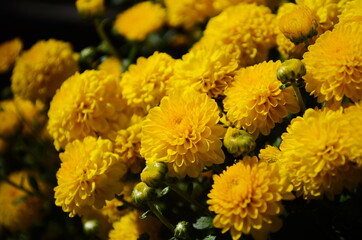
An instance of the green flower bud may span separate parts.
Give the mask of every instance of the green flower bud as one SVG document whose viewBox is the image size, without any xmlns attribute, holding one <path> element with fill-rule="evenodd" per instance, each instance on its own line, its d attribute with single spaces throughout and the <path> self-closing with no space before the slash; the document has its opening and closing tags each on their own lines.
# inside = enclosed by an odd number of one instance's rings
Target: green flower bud
<svg viewBox="0 0 362 240">
<path fill-rule="evenodd" d="M 230 127 L 229 127 L 226 132 L 224 139 L 224 145 L 229 153 L 230 153 L 235 157 L 237 157 L 241 155 L 245 155 L 249 153 L 255 148 L 256 144 L 254 138 L 248 133 L 246 131 Z"/>
<path fill-rule="evenodd" d="M 290 59 L 283 62 L 283 63 L 277 70 L 277 78 L 284 84 L 290 82 L 294 82 L 295 80 L 300 78 L 306 74 L 306 69 L 304 64 L 301 60 L 297 59 Z"/>
<path fill-rule="evenodd" d="M 148 201 L 150 201 L 154 199 L 155 197 L 155 191 L 154 189 L 149 187 L 146 183 L 142 182 L 139 182 L 134 188 L 132 194 L 132 199 L 137 205 L 141 205 Z"/>
<path fill-rule="evenodd" d="M 100 228 L 100 223 L 99 221 L 95 219 L 90 219 L 92 220 L 88 220 L 83 223 L 83 228 L 85 233 L 89 235 L 92 235 L 97 234 Z"/>
<path fill-rule="evenodd" d="M 140 177 L 141 177 L 142 182 L 146 183 L 149 187 L 157 187 L 161 186 L 164 182 L 166 174 L 168 170 L 167 166 L 164 162 L 160 162 L 150 161 L 152 162 L 147 162 L 146 166 L 141 173 Z"/>
<path fill-rule="evenodd" d="M 188 224 L 189 226 L 188 222 L 184 221 L 179 221 L 181 222 L 178 222 L 174 230 L 174 237 L 182 239 L 188 239 Z"/>
</svg>

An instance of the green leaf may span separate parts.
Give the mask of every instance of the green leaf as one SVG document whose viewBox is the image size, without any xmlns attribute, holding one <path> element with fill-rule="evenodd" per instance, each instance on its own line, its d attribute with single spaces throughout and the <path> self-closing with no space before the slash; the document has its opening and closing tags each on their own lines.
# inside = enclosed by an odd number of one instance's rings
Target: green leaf
<svg viewBox="0 0 362 240">
<path fill-rule="evenodd" d="M 40 189 L 38 184 L 37 181 L 34 176 L 28 176 L 28 180 L 30 185 L 32 188 L 36 193 L 40 193 Z"/>
<path fill-rule="evenodd" d="M 170 189 L 168 186 L 163 189 L 162 190 L 159 195 L 159 197 L 162 197 L 166 195 L 170 190 Z"/>
<path fill-rule="evenodd" d="M 216 236 L 209 235 L 204 238 L 202 239 L 205 240 L 215 240 L 216 238 Z"/>
<path fill-rule="evenodd" d="M 196 223 L 193 224 L 193 227 L 196 229 L 201 230 L 205 229 L 209 229 L 213 228 L 213 222 L 212 224 L 213 219 L 212 217 L 204 216 L 203 216 L 198 219 L 197 219 Z"/>
</svg>

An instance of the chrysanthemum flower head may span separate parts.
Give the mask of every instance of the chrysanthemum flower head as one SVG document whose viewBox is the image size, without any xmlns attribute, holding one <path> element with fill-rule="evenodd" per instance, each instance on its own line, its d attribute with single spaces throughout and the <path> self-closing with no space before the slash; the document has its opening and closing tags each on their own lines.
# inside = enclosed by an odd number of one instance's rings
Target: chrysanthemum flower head
<svg viewBox="0 0 362 240">
<path fill-rule="evenodd" d="M 142 234 L 148 234 L 150 240 L 156 240 L 160 239 L 159 232 L 161 227 L 161 223 L 154 217 L 150 216 L 144 219 L 140 219 L 140 213 L 134 210 L 130 211 L 125 215 L 118 221 L 113 224 L 113 229 L 109 233 L 109 239 L 112 240 L 126 239 L 129 240 L 135 240 L 139 239 Z"/>
<path fill-rule="evenodd" d="M 11 80 L 11 88 L 14 94 L 17 96 L 34 101 L 38 99 L 43 100 L 50 98 L 54 95 L 55 91 L 59 88 L 63 81 L 73 74 L 78 70 L 76 55 L 69 43 L 57 40 L 51 39 L 46 41 L 39 41 L 21 55 L 16 61 Z"/>
<path fill-rule="evenodd" d="M 151 110 L 143 123 L 141 143 L 141 155 L 148 161 L 159 161 L 167 163 L 169 170 L 169 175 L 183 177 L 187 175 L 191 177 L 197 177 L 205 166 L 209 166 L 213 164 L 221 164 L 224 160 L 224 154 L 221 148 L 222 144 L 221 139 L 226 131 L 222 126 L 217 124 L 219 120 L 219 110 L 215 101 L 211 99 L 205 94 L 201 94 L 191 90 L 183 92 L 179 91 L 163 98 L 159 107 L 155 107 Z"/>
<path fill-rule="evenodd" d="M 122 73 L 122 63 L 116 57 L 112 56 L 111 56 L 106 59 L 100 64 L 98 65 L 98 69 L 101 70 L 105 71 L 110 74 L 112 74 L 118 77 L 120 77 Z"/>
<path fill-rule="evenodd" d="M 81 17 L 86 18 L 92 18 L 102 16 L 105 10 L 104 1 L 105 0 L 76 0 L 76 2 L 75 4 L 78 12 Z"/>
<path fill-rule="evenodd" d="M 141 57 L 137 59 L 137 63 L 130 66 L 127 72 L 124 73 L 121 83 L 123 89 L 122 93 L 124 98 L 127 100 L 127 104 L 137 112 L 147 113 L 148 110 L 159 103 L 161 99 L 165 94 L 166 88 L 166 83 L 172 75 L 173 71 L 173 65 L 175 60 L 172 57 L 165 53 L 155 52 L 153 55 L 147 58 Z"/>
<path fill-rule="evenodd" d="M 130 40 L 136 40 L 140 41 L 144 40 L 147 36 L 149 34 L 156 31 L 162 27 L 166 20 L 166 12 L 164 8 L 160 4 L 149 1 L 145 1 L 137 4 L 128 9 L 121 13 L 117 16 L 113 26 L 116 31 Z"/>
<path fill-rule="evenodd" d="M 14 64 L 22 49 L 23 45 L 22 41 L 18 38 L 14 39 L 0 43 L 0 73 L 8 71 L 13 65 Z"/>
<path fill-rule="evenodd" d="M 276 72 L 281 63 L 280 61 L 275 62 L 269 61 L 252 66 L 240 69 L 235 75 L 233 85 L 225 91 L 224 107 L 227 114 L 227 118 L 238 128 L 243 128 L 256 137 L 260 133 L 267 136 L 276 123 L 281 122 L 284 117 L 289 113 L 296 113 L 300 110 L 292 88 L 280 89 L 281 82 L 277 78 Z"/>
<path fill-rule="evenodd" d="M 55 95 L 52 101 L 48 112 L 49 120 L 47 128 L 54 140 L 54 144 L 57 149 L 64 148 L 67 143 L 77 139 L 82 139 L 88 136 L 96 136 L 100 135 L 106 138 L 110 138 L 110 136 L 123 127 L 127 126 L 129 116 L 123 112 L 125 107 L 125 103 L 121 96 L 121 89 L 119 79 L 115 76 L 102 71 L 92 70 L 88 70 L 80 74 L 78 72 L 65 81 Z"/>
<path fill-rule="evenodd" d="M 90 136 L 83 139 L 83 141 L 76 140 L 66 145 L 65 152 L 60 154 L 61 166 L 57 173 L 58 186 L 54 187 L 55 195 L 55 204 L 62 207 L 64 212 L 69 212 L 69 216 L 82 215 L 84 210 L 93 207 L 100 209 L 105 205 L 105 201 L 113 199 L 115 195 L 121 191 L 122 185 L 120 178 L 126 173 L 126 167 L 119 159 L 118 155 L 113 153 L 114 149 L 111 141 L 106 139 L 96 138 Z"/>
<path fill-rule="evenodd" d="M 282 16 L 279 20 L 279 28 L 282 33 L 295 44 L 298 44 L 316 35 L 317 31 L 316 29 L 318 25 L 317 18 L 315 14 L 306 6 L 298 6 L 296 9 Z"/>
<path fill-rule="evenodd" d="M 239 49 L 229 45 L 219 46 L 215 45 L 206 45 L 193 49 L 182 57 L 182 60 L 178 60 L 175 62 L 174 73 L 169 82 L 169 87 L 172 89 L 181 89 L 192 88 L 198 92 L 205 93 L 214 98 L 224 95 L 224 91 L 233 79 L 234 74 L 239 65 Z"/>
<path fill-rule="evenodd" d="M 4 181 L 5 182 L 0 182 L 0 202 L 1 206 L 0 211 L 0 226 L 3 226 L 13 231 L 23 230 L 27 228 L 35 221 L 40 217 L 39 213 L 43 203 L 43 199 L 36 195 L 30 196 L 24 191 L 20 189 L 15 187 Z M 37 174 L 24 170 L 12 173 L 9 177 L 9 180 L 18 185 L 23 184 L 23 187 L 31 192 L 35 192 L 35 190 L 29 182 L 29 178 L 30 176 L 37 180 L 39 180 Z M 37 181 L 39 188 L 42 193 L 47 189 L 46 185 L 41 181 Z"/>
<path fill-rule="evenodd" d="M 307 91 L 317 97 L 319 102 L 325 101 L 332 107 L 338 107 L 345 96 L 355 101 L 362 99 L 362 60 L 361 56 L 362 52 L 362 23 L 355 22 L 347 25 L 341 25 L 333 30 L 325 33 L 318 38 L 315 44 L 310 46 L 304 56 L 304 62 L 308 73 L 304 76 Z"/>
<path fill-rule="evenodd" d="M 261 161 L 266 161 L 270 163 L 278 162 L 281 157 L 281 152 L 277 147 L 269 145 L 268 145 L 263 149 L 261 149 L 259 154 L 258 156 Z"/>
<path fill-rule="evenodd" d="M 32 133 L 32 131 L 36 130 L 40 130 L 40 128 L 44 127 L 46 121 L 46 117 L 44 111 L 44 104 L 38 100 L 34 103 L 29 100 L 25 100 L 17 97 L 11 100 L 7 100 L 0 102 L 0 108 L 5 112 L 10 112 L 16 115 L 18 119 L 22 124 L 24 134 L 28 134 Z"/>
<path fill-rule="evenodd" d="M 270 49 L 275 45 L 276 31 L 276 20 L 275 16 L 267 6 L 258 6 L 255 4 L 248 4 L 242 3 L 226 9 L 218 15 L 210 19 L 207 25 L 200 43 L 198 45 L 214 43 L 221 45 L 234 45 L 240 49 L 240 54 L 239 58 L 241 66 L 251 65 L 266 60 Z"/>
<path fill-rule="evenodd" d="M 205 22 L 206 18 L 211 16 L 215 14 L 215 11 L 213 7 L 213 0 L 201 0 L 197 1 L 189 0 L 180 0 L 176 1 L 172 0 L 165 0 L 164 2 L 166 7 L 167 13 L 167 21 L 170 26 L 175 27 L 179 27 L 190 28 L 194 26 L 195 24 Z"/>
<path fill-rule="evenodd" d="M 359 136 L 354 134 L 357 130 L 351 124 L 346 116 L 342 114 L 342 109 L 335 111 L 325 108 L 321 110 L 308 109 L 303 116 L 293 119 L 286 132 L 282 136 L 282 141 L 280 148 L 282 153 L 279 162 L 283 169 L 290 177 L 293 185 L 298 196 L 302 196 L 306 199 L 320 198 L 325 194 L 328 198 L 332 199 L 336 194 L 340 194 L 344 188 L 351 190 L 361 181 L 361 169 L 358 169 L 350 160 L 351 156 L 355 157 L 355 146 L 360 145 Z"/>
<path fill-rule="evenodd" d="M 213 179 L 214 183 L 210 192 L 208 195 L 209 199 L 207 203 L 209 205 L 209 210 L 216 213 L 213 223 L 216 228 L 222 228 L 222 233 L 229 231 L 233 240 L 239 239 L 242 234 L 250 234 L 257 236 L 261 239 L 266 239 L 267 234 L 271 231 L 277 231 L 281 226 L 281 220 L 276 216 L 282 212 L 283 208 L 281 204 L 281 199 L 294 199 L 291 193 L 292 187 L 285 176 L 280 175 L 278 166 L 264 161 L 258 162 L 257 157 L 244 157 L 242 160 L 223 171 L 221 175 L 214 175 Z"/>
<path fill-rule="evenodd" d="M 338 16 L 339 20 L 339 25 L 341 24 L 350 23 L 348 22 L 362 21 L 362 1 L 360 0 L 350 0 L 346 2 L 342 9 L 342 11 L 340 15 Z"/>
</svg>

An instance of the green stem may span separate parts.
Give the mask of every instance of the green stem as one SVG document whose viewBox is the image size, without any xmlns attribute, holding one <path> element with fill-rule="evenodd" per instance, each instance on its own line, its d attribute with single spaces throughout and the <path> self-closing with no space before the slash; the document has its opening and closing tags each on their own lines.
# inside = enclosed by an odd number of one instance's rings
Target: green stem
<svg viewBox="0 0 362 240">
<path fill-rule="evenodd" d="M 150 209 L 161 222 L 173 233 L 175 228 L 162 214 L 156 207 L 153 202 L 149 202 L 148 200 L 147 204 Z"/>
<path fill-rule="evenodd" d="M 123 65 L 122 70 L 123 72 L 127 71 L 128 68 L 135 60 L 136 55 L 138 50 L 138 46 L 137 42 L 132 42 L 132 44 L 130 45 L 132 45 L 128 55 L 126 64 Z"/>
<path fill-rule="evenodd" d="M 95 28 L 97 32 L 100 37 L 105 43 L 109 50 L 110 50 L 111 54 L 118 58 L 120 61 L 121 59 L 121 57 L 118 52 L 112 44 L 109 38 L 105 32 L 104 29 L 104 24 L 99 20 L 101 19 L 96 18 L 94 21 Z"/>
<path fill-rule="evenodd" d="M 177 194 L 182 198 L 188 202 L 194 205 L 198 208 L 205 214 L 207 215 L 211 215 L 211 213 L 202 205 L 198 202 L 191 196 L 186 193 L 178 188 L 175 184 L 168 183 L 168 186 Z"/>
<path fill-rule="evenodd" d="M 299 89 L 296 85 L 296 82 L 294 81 L 293 80 L 292 85 L 293 89 L 299 105 L 301 110 L 302 114 L 305 112 L 306 108 L 301 94 Z"/>
</svg>

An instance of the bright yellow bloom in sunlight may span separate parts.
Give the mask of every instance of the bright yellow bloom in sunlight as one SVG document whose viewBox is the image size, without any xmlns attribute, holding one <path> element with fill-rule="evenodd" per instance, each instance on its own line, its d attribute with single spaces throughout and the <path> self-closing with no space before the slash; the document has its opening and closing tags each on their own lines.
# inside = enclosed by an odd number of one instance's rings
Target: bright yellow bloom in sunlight
<svg viewBox="0 0 362 240">
<path fill-rule="evenodd" d="M 304 77 L 306 84 L 306 90 L 318 98 L 319 103 L 325 101 L 332 107 L 338 108 L 344 96 L 356 101 L 362 99 L 362 58 L 360 57 L 362 54 L 362 22 L 357 22 L 346 25 L 341 25 L 330 32 L 327 32 L 319 37 L 314 45 L 311 45 L 308 49 L 309 51 L 304 54 L 304 62 L 308 73 Z"/>
<path fill-rule="evenodd" d="M 268 163 L 278 162 L 281 157 L 281 151 L 276 147 L 269 145 L 262 149 L 261 149 L 259 154 L 258 156 L 260 160 L 270 162 Z"/>
<path fill-rule="evenodd" d="M 43 40 L 36 43 L 28 50 L 21 54 L 16 62 L 11 79 L 11 88 L 15 96 L 17 96 L 34 101 L 38 99 L 41 100 L 45 100 L 52 97 L 57 89 L 59 88 L 63 81 L 76 72 L 78 68 L 76 56 L 70 44 L 59 40 L 50 39 L 46 41 Z"/>
<path fill-rule="evenodd" d="M 157 105 L 165 94 L 166 88 L 166 83 L 172 75 L 173 71 L 173 65 L 175 60 L 172 57 L 165 53 L 155 52 L 153 55 L 147 58 L 143 57 L 138 58 L 136 64 L 130 65 L 128 71 L 124 73 L 121 83 L 123 89 L 122 93 L 124 98 L 127 100 L 127 104 L 137 112 L 147 113 L 149 109 Z"/>
<path fill-rule="evenodd" d="M 338 16 L 339 18 L 339 24 L 343 24 L 351 22 L 360 21 L 362 21 L 362 1 L 360 0 L 351 0 L 347 2 L 346 3 L 343 7 L 342 13 Z"/>
<path fill-rule="evenodd" d="M 239 54 L 238 48 L 228 45 L 223 46 L 211 45 L 206 45 L 192 50 L 181 58 L 183 59 L 175 61 L 174 73 L 169 82 L 170 89 L 182 89 L 191 88 L 202 93 L 206 93 L 211 97 L 216 98 L 223 95 L 225 90 L 233 79 L 235 72 L 239 66 L 238 58 Z"/>
<path fill-rule="evenodd" d="M 156 240 L 160 239 L 159 233 L 160 233 L 161 224 L 156 218 L 152 216 L 148 216 L 147 218 L 143 219 L 139 219 L 140 213 L 134 210 L 130 211 L 125 215 L 118 221 L 113 224 L 113 229 L 109 233 L 109 239 L 112 240 L 126 239 L 129 240 L 135 240 L 139 239 L 142 234 L 147 233 L 151 240 Z"/>
<path fill-rule="evenodd" d="M 125 103 L 121 96 L 121 89 L 119 79 L 115 76 L 102 71 L 92 70 L 87 70 L 81 74 L 77 73 L 66 80 L 56 94 L 50 104 L 50 108 L 48 112 L 49 120 L 47 128 L 49 133 L 53 138 L 56 149 L 64 148 L 67 143 L 77 139 L 82 139 L 88 136 L 96 136 L 100 135 L 105 138 L 110 138 L 110 136 L 120 129 L 124 128 L 128 123 L 128 116 L 124 113 Z"/>
<path fill-rule="evenodd" d="M 303 117 L 298 117 L 293 119 L 286 132 L 282 136 L 282 141 L 280 148 L 282 154 L 279 162 L 282 167 L 283 171 L 289 174 L 293 185 L 298 196 L 302 196 L 306 199 L 321 198 L 325 194 L 330 200 L 336 195 L 341 193 L 344 188 L 351 190 L 361 182 L 361 169 L 350 161 L 351 157 L 356 157 L 354 151 L 357 145 L 361 149 L 360 134 L 355 134 L 356 128 L 351 125 L 347 115 L 342 115 L 342 109 L 335 111 L 325 108 L 322 110 L 307 109 Z"/>
<path fill-rule="evenodd" d="M 275 124 L 281 122 L 284 117 L 289 113 L 295 113 L 299 112 L 299 107 L 292 88 L 280 89 L 281 83 L 277 78 L 277 70 L 281 65 L 280 61 L 275 62 L 269 61 L 245 68 L 240 69 L 236 74 L 233 85 L 225 91 L 226 97 L 223 102 L 227 117 L 237 128 L 243 128 L 256 137 L 261 133 L 264 135 L 268 135 Z"/>
<path fill-rule="evenodd" d="M 141 2 L 135 5 L 121 13 L 117 16 L 113 26 L 116 31 L 130 40 L 136 40 L 141 41 L 145 39 L 147 35 L 160 29 L 164 24 L 166 20 L 166 12 L 164 8 L 160 4 L 149 1 L 144 1 L 146 2 Z"/>
<path fill-rule="evenodd" d="M 252 65 L 263 61 L 267 59 L 270 49 L 275 46 L 276 36 L 276 17 L 267 6 L 258 6 L 255 4 L 245 4 L 243 3 L 226 9 L 218 15 L 210 19 L 207 25 L 203 36 L 197 45 L 210 44 L 215 43 L 221 46 L 226 45 L 233 45 L 240 49 L 239 64 L 242 66 Z"/>
<path fill-rule="evenodd" d="M 0 43 L 0 73 L 8 71 L 13 65 L 15 62 L 21 51 L 23 47 L 23 43 L 22 42 L 19 38 L 15 38 L 15 39 Z"/>
<path fill-rule="evenodd" d="M 27 228 L 40 217 L 40 209 L 43 203 L 43 199 L 38 196 L 30 196 L 25 192 L 3 181 L 0 181 L 0 226 L 6 227 L 12 231 L 16 231 L 23 230 Z M 11 173 L 8 179 L 18 185 L 22 183 L 24 188 L 32 192 L 34 192 L 29 182 L 29 176 L 31 176 L 38 180 L 39 180 L 36 174 L 24 170 L 22 171 Z M 44 195 L 46 192 L 46 186 L 42 181 L 37 181 L 40 190 Z"/>
<path fill-rule="evenodd" d="M 81 16 L 85 18 L 90 18 L 100 16 L 102 16 L 105 10 L 104 1 L 105 0 L 76 0 L 76 3 L 75 3 L 77 10 L 80 15 Z"/>
<path fill-rule="evenodd" d="M 224 136 L 225 130 L 222 126 L 217 124 L 219 120 L 219 110 L 215 101 L 211 99 L 205 94 L 201 94 L 190 90 L 191 91 L 177 92 L 163 98 L 160 105 L 151 109 L 143 124 L 141 143 L 141 155 L 148 161 L 158 161 L 168 163 L 169 175 L 183 177 L 187 175 L 191 177 L 197 177 L 201 172 L 205 166 L 223 163 L 225 157 L 221 148 L 222 144 L 220 139 Z"/>
<path fill-rule="evenodd" d="M 236 5 L 240 3 L 255 3 L 259 5 L 267 5 L 265 4 L 269 1 L 263 0 L 213 0 L 213 4 L 214 8 L 218 11 L 221 11 L 227 8 L 228 7 Z"/>
<path fill-rule="evenodd" d="M 60 153 L 61 165 L 56 175 L 58 184 L 54 189 L 55 193 L 55 204 L 62 207 L 64 212 L 69 212 L 69 217 L 73 217 L 77 214 L 82 216 L 89 208 L 94 207 L 99 209 L 105 206 L 105 201 L 113 199 L 115 195 L 121 192 L 122 184 L 120 180 L 126 172 L 126 166 L 119 160 L 119 156 L 113 152 L 114 149 L 111 141 L 99 138 L 97 139 L 93 137 L 89 136 L 82 141 L 76 140 L 67 145 L 64 152 Z"/>
<path fill-rule="evenodd" d="M 316 15 L 306 6 L 297 6 L 293 11 L 289 12 L 281 17 L 280 16 L 279 23 L 279 28 L 282 33 L 295 44 L 298 44 L 316 35 L 317 35 L 317 28 L 318 24 Z"/>
<path fill-rule="evenodd" d="M 215 212 L 216 215 L 213 221 L 214 227 L 222 229 L 222 233 L 229 231 L 233 240 L 237 240 L 244 234 L 252 234 L 255 239 L 266 239 L 269 232 L 277 231 L 281 226 L 281 220 L 276 216 L 284 211 L 280 201 L 283 199 L 290 200 L 294 198 L 291 193 L 292 187 L 285 176 L 282 176 L 279 171 L 278 165 L 269 163 L 265 161 L 258 162 L 257 157 L 244 157 L 244 159 L 224 170 L 222 174 L 213 176 L 214 183 L 208 197 L 207 203 L 209 206 L 209 210 Z"/>
<path fill-rule="evenodd" d="M 112 74 L 118 77 L 120 77 L 122 73 L 122 63 L 116 57 L 112 56 L 110 56 L 100 64 L 98 65 L 98 69 L 101 70 L 108 72 L 106 73 Z"/>
<path fill-rule="evenodd" d="M 179 27 L 181 26 L 185 28 L 190 28 L 197 24 L 197 23 L 201 23 L 205 21 L 207 17 L 213 16 L 216 13 L 212 5 L 213 0 L 200 0 L 196 1 L 192 0 L 165 0 L 164 2 L 166 7 L 167 15 L 167 21 L 170 26 L 175 27 Z"/>
</svg>

